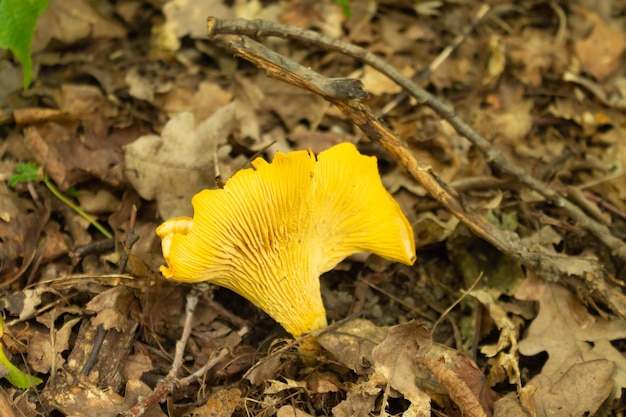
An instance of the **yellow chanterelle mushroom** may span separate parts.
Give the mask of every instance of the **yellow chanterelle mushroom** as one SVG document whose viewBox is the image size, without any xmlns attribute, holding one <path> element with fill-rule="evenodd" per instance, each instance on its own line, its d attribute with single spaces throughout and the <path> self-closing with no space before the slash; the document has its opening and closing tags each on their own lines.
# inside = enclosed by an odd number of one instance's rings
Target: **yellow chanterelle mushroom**
<svg viewBox="0 0 626 417">
<path fill-rule="evenodd" d="M 241 170 L 228 180 L 223 189 L 202 191 L 193 197 L 194 218 L 183 217 L 168 220 L 157 228 L 167 266 L 161 266 L 161 272 L 167 278 L 188 282 L 206 281 L 233 290 L 267 313 L 295 337 L 327 327 L 327 321 L 320 291 L 319 276 L 330 270 L 349 255 L 360 252 L 372 252 L 384 258 L 410 265 L 415 261 L 415 245 L 412 229 L 397 203 L 383 186 L 378 172 L 376 158 L 362 155 L 351 143 L 342 143 L 320 153 L 317 157 L 310 151 L 278 152 L 270 164 L 260 157 L 252 162 L 253 169 Z"/>
</svg>

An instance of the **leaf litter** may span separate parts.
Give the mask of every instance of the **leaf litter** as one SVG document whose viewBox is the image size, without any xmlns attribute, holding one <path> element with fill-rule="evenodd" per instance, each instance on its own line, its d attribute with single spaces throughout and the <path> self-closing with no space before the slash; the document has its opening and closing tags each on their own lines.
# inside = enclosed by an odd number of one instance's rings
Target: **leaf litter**
<svg viewBox="0 0 626 417">
<path fill-rule="evenodd" d="M 508 161 L 578 204 L 585 215 L 606 226 L 613 236 L 624 237 L 626 211 L 624 116 L 626 89 L 624 5 L 618 1 L 489 3 L 487 14 L 480 14 L 481 2 L 423 2 L 416 6 L 394 1 L 352 2 L 350 18 L 335 1 L 256 2 L 145 1 L 51 2 L 41 19 L 32 48 L 36 83 L 24 92 L 14 58 L 4 53 L 0 68 L 0 109 L 0 303 L 4 315 L 3 353 L 20 375 L 34 375 L 27 385 L 1 380 L 0 414 L 5 415 L 274 415 L 282 416 L 455 415 L 618 415 L 625 402 L 623 259 L 563 209 L 500 170 L 434 110 L 405 96 L 381 73 L 341 54 L 271 37 L 262 40 L 273 49 L 330 78 L 361 78 L 371 96 L 363 102 L 383 119 L 440 180 L 454 189 L 464 206 L 554 257 L 566 275 L 553 283 L 478 238 L 446 211 L 381 148 L 366 138 L 344 115 L 320 98 L 267 77 L 242 60 L 234 59 L 226 38 L 206 39 L 206 17 L 262 19 L 312 28 L 363 46 L 424 86 L 493 143 Z M 355 143 L 362 153 L 377 156 L 384 182 L 413 222 L 419 260 L 412 268 L 354 256 L 321 278 L 327 314 L 336 323 L 317 337 L 320 347 L 313 362 L 271 319 L 228 290 L 202 287 L 186 345 L 174 378 L 181 383 L 166 396 L 153 397 L 160 381 L 167 380 L 186 321 L 185 305 L 191 287 L 162 280 L 157 269 L 164 262 L 153 230 L 166 218 L 191 214 L 190 197 L 202 188 L 215 188 L 259 153 L 270 159 L 275 150 L 313 149 L 316 153 L 343 141 Z M 39 165 L 59 189 L 115 232 L 114 239 L 103 239 L 94 228 L 35 181 L 6 186 L 20 164 L 29 162 Z M 604 276 L 598 275 L 594 266 L 601 263 Z M 205 366 L 205 373 L 187 378 Z"/>
</svg>

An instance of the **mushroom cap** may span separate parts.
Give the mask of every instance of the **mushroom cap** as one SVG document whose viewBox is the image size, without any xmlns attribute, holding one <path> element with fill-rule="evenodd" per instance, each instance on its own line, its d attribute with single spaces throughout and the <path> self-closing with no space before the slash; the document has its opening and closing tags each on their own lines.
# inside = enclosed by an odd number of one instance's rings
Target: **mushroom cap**
<svg viewBox="0 0 626 417">
<path fill-rule="evenodd" d="M 252 162 L 253 169 L 242 169 L 227 181 L 223 189 L 202 191 L 193 197 L 194 218 L 182 217 L 168 220 L 157 228 L 167 266 L 161 266 L 161 272 L 167 278 L 188 282 L 207 281 L 233 290 L 266 312 L 295 337 L 327 327 L 326 315 L 321 296 L 319 278 L 321 274 L 332 269 L 347 256 L 361 252 L 372 252 L 384 258 L 410 265 L 415 261 L 415 246 L 412 228 L 397 203 L 383 186 L 378 172 L 376 158 L 362 155 L 351 143 L 342 143 L 320 153 L 317 157 L 310 151 L 278 152 L 271 164 L 259 157 Z"/>
</svg>

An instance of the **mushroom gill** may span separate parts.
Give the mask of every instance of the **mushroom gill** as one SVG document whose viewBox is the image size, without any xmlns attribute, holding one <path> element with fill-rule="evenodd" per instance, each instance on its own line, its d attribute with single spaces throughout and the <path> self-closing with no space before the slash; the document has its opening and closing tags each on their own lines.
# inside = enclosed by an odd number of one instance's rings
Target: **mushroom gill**
<svg viewBox="0 0 626 417">
<path fill-rule="evenodd" d="M 415 245 L 412 229 L 397 203 L 383 186 L 378 172 L 376 158 L 361 155 L 351 143 L 342 143 L 320 153 L 317 157 L 310 151 L 278 152 L 270 164 L 260 157 L 252 162 L 253 169 L 241 170 L 228 180 L 223 189 L 202 191 L 193 197 L 194 218 L 182 217 L 168 220 L 157 228 L 167 266 L 161 266 L 161 272 L 167 278 L 188 282 L 207 281 L 233 290 L 267 313 L 295 337 L 326 327 L 327 321 L 320 291 L 319 276 L 332 269 L 347 256 L 360 252 L 372 252 L 387 259 L 411 265 L 415 260 Z"/>
</svg>

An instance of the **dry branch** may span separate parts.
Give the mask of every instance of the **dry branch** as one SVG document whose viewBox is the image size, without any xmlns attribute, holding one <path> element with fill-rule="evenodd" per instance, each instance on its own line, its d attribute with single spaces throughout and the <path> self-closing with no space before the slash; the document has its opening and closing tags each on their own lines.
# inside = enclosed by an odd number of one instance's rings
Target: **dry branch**
<svg viewBox="0 0 626 417">
<path fill-rule="evenodd" d="M 572 275 L 577 276 L 585 281 L 590 290 L 595 291 L 611 308 L 618 315 L 626 318 L 626 299 L 607 279 L 607 275 L 601 264 L 592 259 L 577 257 L 557 255 L 547 252 L 535 244 L 523 240 L 515 233 L 503 230 L 490 223 L 479 213 L 466 211 L 459 199 L 457 193 L 436 177 L 428 167 L 422 167 L 404 143 L 399 139 L 378 119 L 371 114 L 357 99 L 363 96 L 361 84 L 357 81 L 350 82 L 342 78 L 328 79 L 244 36 L 232 42 L 230 46 L 237 55 L 264 69 L 269 76 L 315 93 L 335 105 L 372 140 L 381 144 L 438 202 L 457 217 L 475 233 L 516 260 L 529 267 L 546 279 L 556 281 L 565 276 Z M 239 20 L 221 21 L 209 17 L 209 33 L 212 37 L 217 33 L 236 33 L 240 30 L 247 33 L 268 34 L 260 29 L 252 31 L 253 23 Z M 463 123 L 452 113 L 454 120 Z M 242 22 L 250 24 L 242 27 Z M 593 221 L 583 214 L 588 221 Z M 231 22 L 234 26 L 228 27 Z"/>
<path fill-rule="evenodd" d="M 626 243 L 612 234 L 608 228 L 592 219 L 579 207 L 542 182 L 536 179 L 518 167 L 506 160 L 500 151 L 468 124 L 456 115 L 455 110 L 438 99 L 402 74 L 398 70 L 370 52 L 353 44 L 334 39 L 306 29 L 260 20 L 249 21 L 244 19 L 222 20 L 212 17 L 208 17 L 208 35 L 210 39 L 220 34 L 235 34 L 255 37 L 272 36 L 294 39 L 317 45 L 328 50 L 336 51 L 356 58 L 370 65 L 384 74 L 404 89 L 421 103 L 430 107 L 455 128 L 458 133 L 472 142 L 485 156 L 490 163 L 501 172 L 515 178 L 521 183 L 542 195 L 547 201 L 562 209 L 582 228 L 589 231 L 609 248 L 614 256 L 626 263 Z"/>
</svg>

